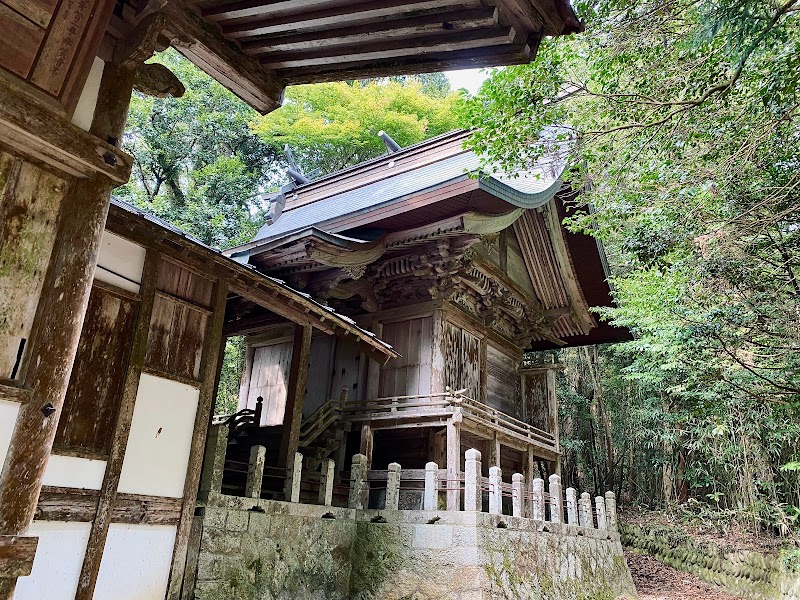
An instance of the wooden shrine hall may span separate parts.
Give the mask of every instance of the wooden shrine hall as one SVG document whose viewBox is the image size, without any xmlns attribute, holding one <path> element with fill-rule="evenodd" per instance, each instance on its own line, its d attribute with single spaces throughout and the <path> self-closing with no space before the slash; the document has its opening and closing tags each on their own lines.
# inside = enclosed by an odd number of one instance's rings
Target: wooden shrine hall
<svg viewBox="0 0 800 600">
<path fill-rule="evenodd" d="M 213 390 L 226 323 L 244 327 L 249 313 L 274 325 L 291 324 L 291 345 L 310 349 L 314 330 L 347 343 L 336 344 L 381 361 L 396 354 L 354 323 L 282 283 L 232 261 L 110 199 L 113 189 L 129 180 L 133 159 L 121 149 L 131 93 L 181 96 L 184 86 L 163 66 L 145 62 L 170 45 L 258 111 L 266 113 L 280 105 L 286 85 L 527 62 L 533 59 L 543 36 L 570 34 L 583 28 L 566 0 L 402 0 L 377 3 L 346 0 L 0 0 L 0 426 L 0 598 L 150 600 L 190 598 L 182 577 L 202 455 L 209 425 Z M 295 358 L 289 367 L 287 400 L 292 423 L 302 406 L 295 383 L 308 365 Z M 299 443 L 297 429 L 290 426 L 280 443 L 282 455 Z M 181 452 L 162 449 L 179 440 Z"/>
<path fill-rule="evenodd" d="M 342 459 L 360 451 L 375 471 L 386 471 L 388 463 L 399 462 L 404 468 L 423 469 L 429 460 L 448 467 L 448 479 L 458 479 L 463 471 L 463 448 L 477 448 L 489 458 L 484 467 L 502 466 L 504 473 L 548 474 L 559 470 L 559 442 L 554 365 L 524 363 L 524 352 L 627 339 L 629 333 L 598 321 L 588 308 L 611 305 L 603 250 L 593 238 L 568 232 L 562 225 L 575 193 L 562 181 L 564 142 L 542 138 L 541 159 L 526 172 L 508 176 L 500 174 L 473 176 L 480 166 L 479 156 L 463 147 L 469 132 L 458 130 L 401 150 L 387 137 L 387 155 L 313 181 L 300 177 L 272 198 L 269 219 L 252 242 L 225 252 L 234 259 L 277 277 L 323 301 L 391 344 L 401 357 L 382 365 L 326 338 L 311 338 L 308 386 L 303 411 L 304 444 L 317 460 L 339 451 Z M 262 427 L 280 423 L 286 391 L 275 371 L 285 371 L 290 347 L 279 328 L 259 326 L 247 332 L 248 362 L 242 385 L 240 409 L 253 409 L 257 398 L 263 398 Z M 259 309 L 243 301 L 236 308 L 244 324 L 257 317 Z M 352 431 L 348 436 L 325 435 L 325 429 Z M 458 494 L 450 494 L 447 502 L 458 502 Z"/>
</svg>

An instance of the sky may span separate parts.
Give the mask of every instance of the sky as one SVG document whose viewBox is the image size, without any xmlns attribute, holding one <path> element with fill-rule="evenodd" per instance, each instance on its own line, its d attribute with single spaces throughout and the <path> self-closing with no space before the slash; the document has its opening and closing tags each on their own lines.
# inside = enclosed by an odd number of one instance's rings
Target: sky
<svg viewBox="0 0 800 600">
<path fill-rule="evenodd" d="M 466 70 L 450 71 L 445 72 L 450 82 L 451 87 L 454 89 L 466 88 L 470 94 L 475 95 L 483 81 L 488 77 L 489 69 L 464 69 Z"/>
</svg>

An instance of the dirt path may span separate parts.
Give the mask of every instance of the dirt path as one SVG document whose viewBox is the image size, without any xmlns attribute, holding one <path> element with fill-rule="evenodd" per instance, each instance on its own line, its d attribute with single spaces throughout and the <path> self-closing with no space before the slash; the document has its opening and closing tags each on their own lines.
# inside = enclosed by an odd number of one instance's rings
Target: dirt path
<svg viewBox="0 0 800 600">
<path fill-rule="evenodd" d="M 720 592 L 707 584 L 694 575 L 672 568 L 648 556 L 644 556 L 625 551 L 625 556 L 632 574 L 634 583 L 640 596 L 640 600 L 738 600 L 734 597 Z"/>
</svg>

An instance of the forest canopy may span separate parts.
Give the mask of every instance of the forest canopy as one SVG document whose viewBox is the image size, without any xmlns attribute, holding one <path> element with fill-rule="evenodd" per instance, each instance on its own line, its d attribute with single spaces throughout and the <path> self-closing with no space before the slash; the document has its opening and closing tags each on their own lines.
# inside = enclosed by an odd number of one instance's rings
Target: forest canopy
<svg viewBox="0 0 800 600">
<path fill-rule="evenodd" d="M 470 143 L 491 162 L 515 170 L 536 158 L 533 144 L 545 127 L 562 126 L 571 145 L 572 185 L 585 191 L 580 200 L 592 206 L 591 216 L 571 221 L 570 226 L 601 238 L 610 257 L 617 306 L 602 315 L 630 329 L 637 339 L 613 348 L 570 351 L 561 356 L 570 365 L 561 391 L 571 477 L 588 479 L 599 489 L 611 485 L 629 500 L 683 502 L 690 498 L 751 514 L 756 522 L 787 532 L 797 518 L 800 495 L 797 474 L 800 392 L 800 134 L 797 120 L 800 107 L 800 2 L 764 0 L 607 1 L 579 5 L 588 27 L 584 35 L 545 41 L 534 64 L 495 71 L 468 108 L 470 124 L 478 128 Z"/>
</svg>

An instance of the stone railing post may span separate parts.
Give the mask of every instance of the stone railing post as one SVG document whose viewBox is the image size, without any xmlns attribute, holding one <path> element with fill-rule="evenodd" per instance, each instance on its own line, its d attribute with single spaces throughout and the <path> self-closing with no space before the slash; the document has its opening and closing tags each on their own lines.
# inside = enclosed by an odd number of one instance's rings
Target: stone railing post
<svg viewBox="0 0 800 600">
<path fill-rule="evenodd" d="M 335 461 L 331 459 L 322 460 L 320 476 L 319 497 L 319 504 L 326 506 L 332 506 L 332 498 L 335 475 Z"/>
<path fill-rule="evenodd" d="M 364 509 L 368 504 L 368 498 L 369 490 L 367 478 L 368 474 L 367 457 L 362 454 L 357 454 L 353 456 L 351 468 L 351 477 L 348 503 L 348 507 L 354 509 Z"/>
<path fill-rule="evenodd" d="M 245 497 L 252 498 L 260 498 L 263 480 L 265 462 L 266 448 L 260 445 L 255 445 L 251 447 L 250 452 L 247 477 L 246 482 Z"/>
<path fill-rule="evenodd" d="M 299 452 L 295 452 L 292 470 L 291 474 L 290 501 L 294 503 L 298 503 L 300 499 L 300 494 L 302 474 L 303 455 Z"/>
<path fill-rule="evenodd" d="M 425 467 L 424 495 L 423 504 L 423 509 L 429 511 L 438 510 L 438 464 L 433 462 L 428 462 Z"/>
<path fill-rule="evenodd" d="M 532 519 L 537 520 L 544 521 L 545 517 L 544 500 L 544 481 L 540 478 L 535 478 L 532 483 L 531 517 Z"/>
<path fill-rule="evenodd" d="M 550 521 L 554 523 L 559 523 L 563 522 L 563 512 L 562 508 L 563 502 L 561 479 L 559 475 L 554 474 L 549 477 L 550 511 Z"/>
<path fill-rule="evenodd" d="M 228 424 L 220 424 L 210 426 L 206 444 L 198 498 L 202 500 L 208 499 L 208 493 L 220 493 L 221 489 L 229 430 Z"/>
<path fill-rule="evenodd" d="M 502 471 L 500 467 L 494 466 L 489 468 L 489 514 L 502 515 Z"/>
<path fill-rule="evenodd" d="M 524 514 L 524 478 L 522 474 L 518 473 L 514 473 L 512 476 L 512 516 L 517 517 L 522 517 Z"/>
<path fill-rule="evenodd" d="M 386 494 L 385 503 L 385 509 L 390 510 L 398 510 L 399 506 L 400 483 L 401 471 L 401 465 L 394 462 L 388 465 Z"/>
<path fill-rule="evenodd" d="M 471 511 L 482 512 L 481 470 L 481 452 L 475 449 L 468 449 L 465 454 L 465 480 L 464 511 Z"/>
<path fill-rule="evenodd" d="M 605 500 L 603 496 L 597 496 L 595 499 L 595 504 L 597 515 L 597 529 L 602 530 L 606 530 L 607 526 L 605 506 Z"/>
<path fill-rule="evenodd" d="M 566 496 L 567 522 L 570 525 L 579 525 L 577 499 L 577 493 L 575 489 L 571 487 L 565 489 Z"/>
<path fill-rule="evenodd" d="M 606 516 L 609 530 L 617 531 L 617 518 L 616 501 L 614 492 L 610 491 L 605 493 L 605 502 Z"/>
<path fill-rule="evenodd" d="M 591 500 L 588 493 L 584 491 L 581 495 L 579 502 L 579 509 L 580 527 L 592 528 L 593 524 L 591 506 Z"/>
</svg>

